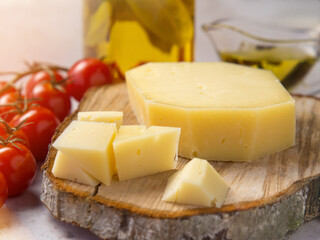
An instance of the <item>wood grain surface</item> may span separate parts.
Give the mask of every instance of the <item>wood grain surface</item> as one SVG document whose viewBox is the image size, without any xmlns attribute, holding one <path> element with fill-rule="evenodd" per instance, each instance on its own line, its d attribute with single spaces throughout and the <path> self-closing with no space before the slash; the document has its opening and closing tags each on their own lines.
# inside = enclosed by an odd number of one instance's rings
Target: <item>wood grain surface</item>
<svg viewBox="0 0 320 240">
<path fill-rule="evenodd" d="M 287 201 L 290 197 L 301 195 L 301 190 L 306 191 L 306 185 L 310 193 L 305 195 L 304 216 L 303 222 L 319 215 L 319 195 L 320 159 L 319 155 L 320 143 L 320 100 L 314 97 L 302 96 L 295 96 L 296 104 L 297 127 L 296 132 L 296 145 L 284 151 L 270 155 L 249 163 L 211 162 L 214 167 L 230 186 L 229 192 L 222 208 L 221 209 L 169 203 L 160 201 L 168 178 L 175 170 L 136 179 L 120 182 L 114 177 L 110 186 L 101 185 L 97 187 L 90 187 L 68 181 L 55 178 L 51 173 L 52 166 L 56 151 L 51 147 L 44 167 L 45 184 L 52 186 L 55 190 L 78 197 L 87 199 L 107 208 L 118 209 L 152 218 L 172 219 L 210 214 L 233 213 L 237 211 L 250 210 L 277 204 Z M 138 124 L 129 104 L 125 83 L 91 89 L 85 96 L 80 105 L 78 111 L 99 110 L 115 110 L 124 112 L 124 124 Z M 42 200 L 51 212 L 57 217 L 58 212 L 56 204 L 52 199 L 48 186 L 43 186 Z M 58 128 L 53 140 L 57 137 L 76 115 L 76 113 L 71 117 L 66 119 L 62 125 Z M 177 169 L 181 169 L 188 160 L 179 157 Z"/>
</svg>

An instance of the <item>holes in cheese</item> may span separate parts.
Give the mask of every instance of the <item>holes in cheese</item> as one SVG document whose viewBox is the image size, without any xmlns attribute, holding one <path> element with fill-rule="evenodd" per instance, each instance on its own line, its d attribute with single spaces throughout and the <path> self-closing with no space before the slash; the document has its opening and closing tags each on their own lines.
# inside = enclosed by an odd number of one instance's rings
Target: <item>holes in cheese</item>
<svg viewBox="0 0 320 240">
<path fill-rule="evenodd" d="M 221 207 L 226 197 L 229 188 L 227 184 L 211 165 L 207 161 L 202 159 L 194 158 L 185 165 L 183 169 L 177 172 L 170 177 L 167 184 L 162 200 L 165 201 L 178 203 L 199 205 L 208 207 L 213 206 L 219 208 Z"/>
<path fill-rule="evenodd" d="M 119 111 L 88 111 L 86 112 L 78 112 L 78 120 L 81 121 L 90 121 L 99 122 L 112 123 L 116 123 L 118 129 L 123 122 L 123 112 Z"/>
<path fill-rule="evenodd" d="M 76 160 L 80 166 L 97 179 L 106 185 L 110 184 L 112 176 L 116 173 L 114 155 L 112 144 L 117 132 L 116 124 L 112 123 L 81 121 L 72 121 L 69 125 L 56 140 L 53 144 L 53 147 L 57 149 L 67 156 Z"/>
<path fill-rule="evenodd" d="M 149 175 L 176 168 L 175 167 L 175 162 L 177 155 L 180 132 L 180 128 L 152 126 L 148 128 L 146 126 L 136 125 L 121 126 L 115 139 L 113 144 L 118 175 L 120 181 Z"/>
<path fill-rule="evenodd" d="M 222 62 L 214 62 L 212 63 L 149 63 L 135 68 L 126 72 L 126 80 L 130 102 L 136 116 L 141 124 L 148 125 L 181 127 L 181 139 L 179 145 L 179 155 L 189 158 L 198 157 L 210 160 L 233 161 L 250 161 L 287 148 L 295 144 L 295 101 L 277 79 L 270 71 L 258 69 Z"/>
</svg>

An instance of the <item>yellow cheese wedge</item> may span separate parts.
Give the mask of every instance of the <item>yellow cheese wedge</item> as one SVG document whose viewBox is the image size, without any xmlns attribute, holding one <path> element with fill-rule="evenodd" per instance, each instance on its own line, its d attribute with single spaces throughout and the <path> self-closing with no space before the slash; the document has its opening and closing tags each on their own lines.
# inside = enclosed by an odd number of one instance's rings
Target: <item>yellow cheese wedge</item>
<svg viewBox="0 0 320 240">
<path fill-rule="evenodd" d="M 112 123 L 116 123 L 118 129 L 123 122 L 123 112 L 117 111 L 89 111 L 87 112 L 78 112 L 78 120 L 81 121 L 90 121 L 101 122 Z"/>
<path fill-rule="evenodd" d="M 184 166 L 182 170 L 177 172 L 169 178 L 162 200 L 170 202 L 208 206 L 208 207 L 213 206 L 219 208 L 221 207 L 226 197 L 228 190 L 228 185 L 208 162 L 207 160 L 197 159 L 199 158 L 194 158 Z"/>
<path fill-rule="evenodd" d="M 210 160 L 229 161 L 250 161 L 287 148 L 295 144 L 295 101 L 277 79 L 270 71 L 258 69 L 222 62 L 215 62 L 211 63 L 149 63 L 126 72 L 127 86 L 131 105 L 138 119 L 141 124 L 150 125 L 181 127 L 181 138 L 179 146 L 179 155 L 189 158 L 198 157 Z"/>
<path fill-rule="evenodd" d="M 117 127 L 116 129 L 116 124 L 112 123 L 92 122 L 86 121 L 72 121 L 70 124 L 56 140 L 52 146 L 62 152 L 69 157 L 74 159 L 79 163 L 82 168 L 104 184 L 109 185 L 112 177 L 116 173 L 114 155 L 112 143 L 116 135 Z"/>
<path fill-rule="evenodd" d="M 99 181 L 84 170 L 82 168 L 75 159 L 73 159 L 58 151 L 56 156 L 52 170 L 53 175 L 56 177 L 65 179 L 92 186 L 96 186 L 101 182 Z"/>
<path fill-rule="evenodd" d="M 126 126 L 121 126 L 115 139 L 113 144 L 119 181 L 140 177 L 157 173 L 175 168 L 175 163 L 178 152 L 178 145 L 180 133 L 180 128 L 164 127 L 150 126 L 152 127 L 130 125 Z"/>
</svg>

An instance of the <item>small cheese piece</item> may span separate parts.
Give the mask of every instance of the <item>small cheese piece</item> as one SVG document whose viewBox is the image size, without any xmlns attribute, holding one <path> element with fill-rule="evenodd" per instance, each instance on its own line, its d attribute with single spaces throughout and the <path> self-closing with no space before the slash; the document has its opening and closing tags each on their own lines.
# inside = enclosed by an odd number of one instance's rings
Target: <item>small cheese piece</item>
<svg viewBox="0 0 320 240">
<path fill-rule="evenodd" d="M 58 151 L 56 156 L 52 170 L 52 172 L 55 177 L 69 180 L 88 185 L 92 186 L 96 186 L 101 182 L 99 181 L 84 170 L 82 168 L 76 160 L 69 157 L 62 153 L 62 152 Z"/>
<path fill-rule="evenodd" d="M 140 177 L 157 173 L 175 168 L 175 164 L 178 152 L 178 145 L 180 133 L 180 128 L 164 127 L 150 126 L 152 127 L 141 126 L 130 125 L 126 126 L 121 126 L 115 139 L 113 144 L 119 181 Z"/>
<path fill-rule="evenodd" d="M 212 206 L 219 208 L 221 207 L 226 197 L 229 188 L 226 182 L 222 178 L 210 164 L 207 160 L 197 159 L 199 158 L 194 158 L 184 166 L 182 170 L 177 172 L 169 178 L 162 200 L 164 201 L 188 204 L 200 205 L 209 207 Z"/>
<path fill-rule="evenodd" d="M 81 121 L 90 121 L 101 122 L 112 123 L 116 123 L 118 129 L 123 122 L 123 112 L 117 111 L 89 111 L 87 112 L 78 112 L 78 120 Z"/>
<path fill-rule="evenodd" d="M 234 64 L 221 62 L 211 63 L 148 63 L 126 72 L 126 81 L 131 105 L 140 123 L 146 125 L 181 127 L 181 137 L 179 145 L 179 155 L 189 158 L 198 157 L 210 160 L 229 161 L 251 161 L 277 151 L 283 150 L 295 144 L 295 101 L 277 79 L 270 71 L 252 68 Z"/>
<path fill-rule="evenodd" d="M 116 135 L 117 127 L 116 129 L 116 124 L 112 123 L 93 122 L 85 121 L 72 121 L 70 124 L 56 140 L 53 144 L 54 147 L 69 157 L 77 160 L 82 168 L 104 184 L 109 185 L 111 181 L 112 176 L 116 173 L 114 155 L 112 143 Z"/>
</svg>

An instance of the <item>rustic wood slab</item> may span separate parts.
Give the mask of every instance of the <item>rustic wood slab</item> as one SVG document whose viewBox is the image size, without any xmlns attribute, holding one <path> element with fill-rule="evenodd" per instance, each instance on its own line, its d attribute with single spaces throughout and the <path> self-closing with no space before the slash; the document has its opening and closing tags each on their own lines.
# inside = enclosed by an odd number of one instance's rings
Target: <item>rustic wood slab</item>
<svg viewBox="0 0 320 240">
<path fill-rule="evenodd" d="M 297 132 L 295 146 L 282 152 L 270 155 L 250 163 L 210 162 L 214 167 L 231 186 L 224 205 L 221 209 L 184 205 L 162 202 L 161 198 L 168 178 L 175 170 L 127 181 L 119 182 L 115 177 L 110 186 L 91 187 L 61 179 L 55 178 L 51 172 L 56 150 L 50 147 L 46 162 L 43 167 L 43 179 L 41 200 L 55 217 L 60 220 L 73 223 L 88 229 L 103 239 L 283 239 L 287 233 L 299 227 L 304 222 L 320 215 L 320 99 L 313 97 L 296 95 Z M 94 110 L 119 110 L 124 112 L 124 124 L 138 124 L 129 104 L 125 83 L 91 89 L 84 97 L 77 111 Z M 53 138 L 53 142 L 76 115 L 76 114 L 66 119 L 57 130 Z M 179 157 L 177 169 L 181 169 L 188 160 Z"/>
</svg>

